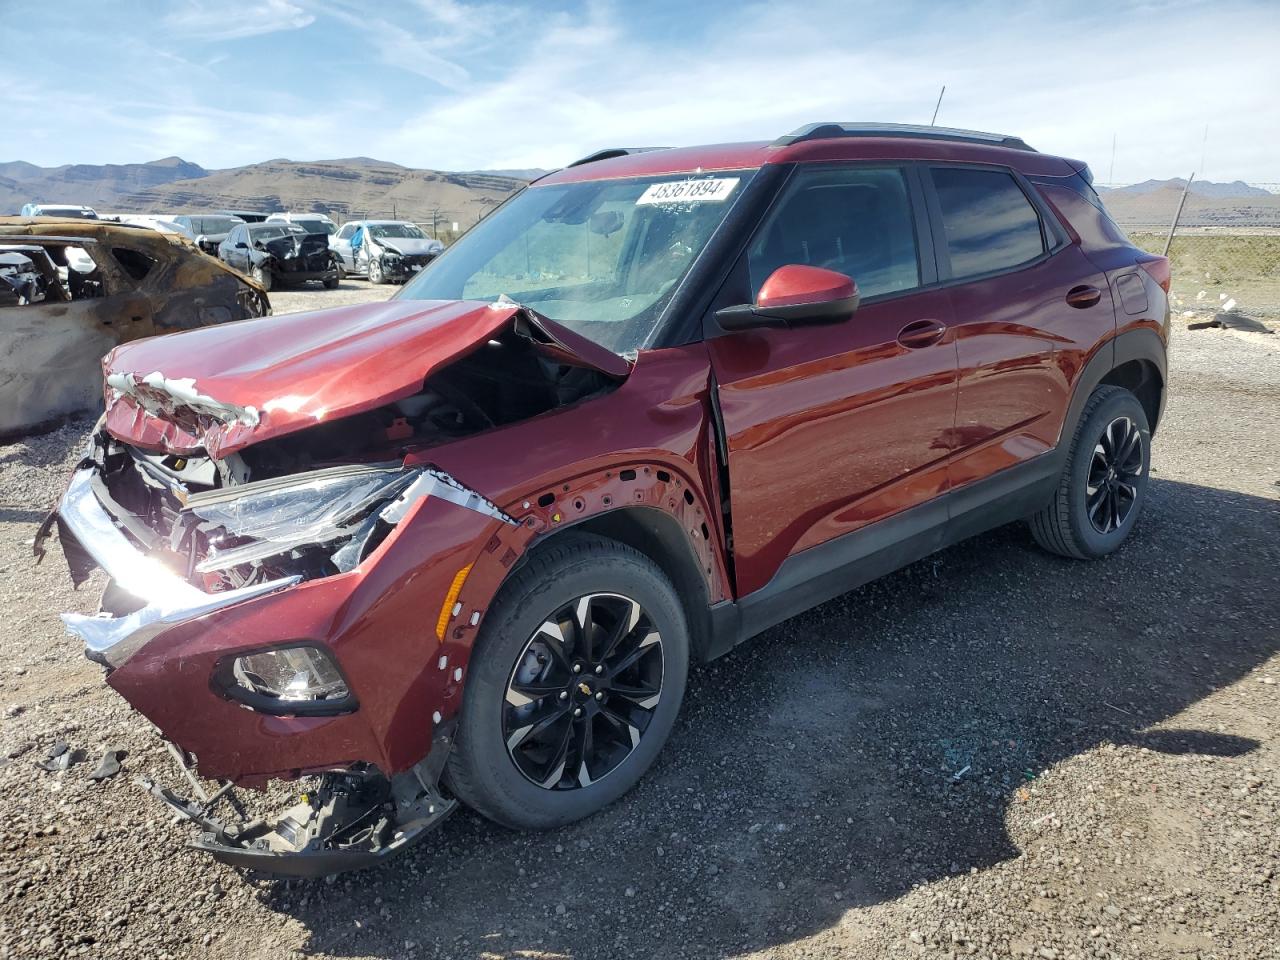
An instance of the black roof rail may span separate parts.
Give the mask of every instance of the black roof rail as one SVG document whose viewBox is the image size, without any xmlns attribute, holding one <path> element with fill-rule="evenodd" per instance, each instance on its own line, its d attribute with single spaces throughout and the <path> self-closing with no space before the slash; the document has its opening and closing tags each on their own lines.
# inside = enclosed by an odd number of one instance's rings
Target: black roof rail
<svg viewBox="0 0 1280 960">
<path fill-rule="evenodd" d="M 991 145 L 1032 152 L 1037 152 L 1019 137 L 986 132 L 942 127 L 906 124 L 854 122 L 850 123 L 822 122 L 808 124 L 775 140 L 773 145 L 780 146 L 820 139 L 867 137 L 887 137 L 937 140 Z"/>
<path fill-rule="evenodd" d="M 637 147 L 623 148 L 619 147 L 602 149 L 566 165 L 570 168 L 594 162 L 625 156 L 668 149 L 667 147 Z"/>
</svg>

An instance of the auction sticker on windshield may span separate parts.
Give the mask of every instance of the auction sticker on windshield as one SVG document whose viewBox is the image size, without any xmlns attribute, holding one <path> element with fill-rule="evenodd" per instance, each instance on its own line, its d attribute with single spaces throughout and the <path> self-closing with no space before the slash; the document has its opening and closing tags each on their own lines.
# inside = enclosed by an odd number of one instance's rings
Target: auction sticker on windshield
<svg viewBox="0 0 1280 960">
<path fill-rule="evenodd" d="M 635 205 L 648 205 L 672 203 L 709 202 L 724 202 L 739 182 L 740 178 L 709 178 L 652 184 L 637 200 Z"/>
</svg>

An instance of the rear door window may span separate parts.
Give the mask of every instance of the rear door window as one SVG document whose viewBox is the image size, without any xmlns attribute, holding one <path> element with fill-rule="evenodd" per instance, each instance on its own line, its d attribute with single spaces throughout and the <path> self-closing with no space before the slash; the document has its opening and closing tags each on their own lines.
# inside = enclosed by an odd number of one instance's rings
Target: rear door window
<svg viewBox="0 0 1280 960">
<path fill-rule="evenodd" d="M 855 280 L 864 299 L 919 287 L 920 273 L 913 217 L 907 184 L 902 170 L 895 168 L 806 168 L 798 170 L 750 247 L 748 258 L 753 298 L 769 275 L 780 266 L 796 263 L 837 271 Z"/>
<path fill-rule="evenodd" d="M 998 170 L 937 167 L 930 170 L 940 209 L 946 246 L 950 260 L 952 277 L 959 278 L 981 275 L 1008 269 L 1038 258 L 1046 248 L 1039 215 L 1012 175 Z"/>
</svg>

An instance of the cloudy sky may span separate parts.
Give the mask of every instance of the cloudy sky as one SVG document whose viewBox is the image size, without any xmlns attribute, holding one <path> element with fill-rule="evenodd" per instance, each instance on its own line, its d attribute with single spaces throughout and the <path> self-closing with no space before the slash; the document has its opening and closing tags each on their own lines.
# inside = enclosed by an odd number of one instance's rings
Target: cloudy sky
<svg viewBox="0 0 1280 960">
<path fill-rule="evenodd" d="M 996 2 L 746 2 L 670 0 L 518 3 L 457 0 L 167 0 L 31 2 L 0 0 L 5 73 L 23 80 L 6 86 L 0 161 L 23 159 L 43 165 L 142 161 L 175 154 L 213 169 L 281 157 L 299 160 L 366 155 L 411 166 L 445 169 L 555 167 L 605 145 L 670 145 L 773 137 L 814 119 L 928 123 L 941 84 L 948 86 L 938 123 L 1018 134 L 1039 149 L 1086 159 L 1100 181 L 1128 182 L 1190 173 L 1216 180 L 1280 181 L 1280 10 L 1274 0 L 1104 0 Z"/>
</svg>

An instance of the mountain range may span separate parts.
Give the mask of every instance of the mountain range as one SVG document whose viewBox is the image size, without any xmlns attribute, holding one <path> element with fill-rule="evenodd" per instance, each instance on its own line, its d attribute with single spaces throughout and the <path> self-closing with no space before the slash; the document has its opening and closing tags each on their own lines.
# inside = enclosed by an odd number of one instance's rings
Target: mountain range
<svg viewBox="0 0 1280 960">
<path fill-rule="evenodd" d="M 208 169 L 174 156 L 146 163 L 96 165 L 74 164 L 45 168 L 24 161 L 0 162 L 0 215 L 17 213 L 25 202 L 86 203 L 102 213 L 176 213 L 228 209 L 319 211 L 338 219 L 395 217 L 423 222 L 438 222 L 442 232 L 456 222 L 463 231 L 518 188 L 547 171 L 536 169 L 453 172 L 411 168 L 365 156 L 301 162 L 281 158 L 235 168 Z M 1240 181 L 1225 183 L 1193 180 L 1182 221 L 1187 226 L 1280 226 L 1280 196 Z M 1187 181 L 1174 178 L 1099 190 L 1114 218 L 1125 227 L 1153 227 L 1169 223 Z"/>
<path fill-rule="evenodd" d="M 463 230 L 529 180 L 544 173 L 540 170 L 451 172 L 411 168 L 366 157 L 300 162 L 281 158 L 230 169 L 210 170 L 175 156 L 147 163 L 94 165 L 77 164 L 46 168 L 22 161 L 0 162 L 0 214 L 17 214 L 24 202 L 84 203 L 103 213 L 177 213 L 224 209 L 322 211 L 338 219 L 388 217 L 458 224 Z"/>
<path fill-rule="evenodd" d="M 1224 182 L 1202 181 L 1193 180 L 1188 194 L 1219 199 L 1235 199 L 1253 197 L 1268 197 L 1274 195 L 1265 189 L 1247 184 L 1243 181 Z M 1187 181 L 1183 178 L 1173 178 L 1166 180 L 1157 180 L 1151 179 L 1135 184 L 1118 187 L 1098 187 L 1100 193 L 1114 195 L 1144 195 L 1171 188 L 1180 192 L 1186 187 Z"/>
</svg>

